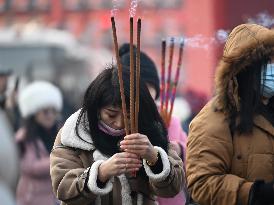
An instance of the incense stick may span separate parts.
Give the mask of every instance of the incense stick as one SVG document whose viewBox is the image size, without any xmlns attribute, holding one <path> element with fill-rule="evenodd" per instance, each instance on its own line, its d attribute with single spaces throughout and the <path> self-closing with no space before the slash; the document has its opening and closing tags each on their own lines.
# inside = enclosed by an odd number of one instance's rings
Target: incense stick
<svg viewBox="0 0 274 205">
<path fill-rule="evenodd" d="M 168 124 L 167 123 L 168 127 L 171 119 L 171 117 L 173 110 L 174 102 L 176 95 L 176 91 L 179 79 L 181 67 L 182 62 L 183 50 L 184 44 L 184 40 L 182 39 L 180 43 L 179 53 L 179 57 L 177 65 L 176 73 L 175 78 L 175 80 L 172 87 L 171 105 L 171 106 L 168 116 L 167 122 Z"/>
<path fill-rule="evenodd" d="M 135 131 L 138 132 L 138 125 L 139 107 L 139 102 L 140 82 L 140 45 L 141 27 L 141 19 L 139 18 L 137 22 L 137 43 L 136 60 L 136 93 L 135 110 Z"/>
<path fill-rule="evenodd" d="M 135 133 L 135 117 L 134 108 L 135 108 L 134 104 L 135 100 L 134 101 L 135 96 L 134 89 L 134 76 L 135 78 L 134 71 L 134 60 L 133 43 L 133 17 L 130 17 L 130 121 L 131 133 Z"/>
<path fill-rule="evenodd" d="M 122 104 L 122 108 L 124 120 L 126 135 L 130 134 L 129 133 L 129 126 L 127 116 L 127 112 L 124 93 L 124 88 L 122 74 L 122 66 L 120 61 L 118 45 L 116 30 L 115 21 L 114 17 L 111 17 L 112 27 L 113 35 L 114 45 L 116 57 L 117 64 L 118 70 L 118 74 L 120 89 L 121 98 Z"/>
<path fill-rule="evenodd" d="M 174 50 L 174 38 L 172 37 L 170 41 L 170 45 L 169 62 L 168 68 L 167 83 L 166 89 L 165 104 L 165 110 L 166 110 L 165 114 L 167 114 L 164 116 L 167 116 L 168 113 L 167 112 L 169 104 L 170 92 L 171 75 L 172 66 Z"/>
<path fill-rule="evenodd" d="M 161 62 L 162 60 L 161 65 L 161 77 L 160 94 L 160 113 L 163 113 L 164 104 L 165 100 L 165 64 L 166 48 L 166 42 L 164 39 L 162 42 L 162 55 Z"/>
</svg>

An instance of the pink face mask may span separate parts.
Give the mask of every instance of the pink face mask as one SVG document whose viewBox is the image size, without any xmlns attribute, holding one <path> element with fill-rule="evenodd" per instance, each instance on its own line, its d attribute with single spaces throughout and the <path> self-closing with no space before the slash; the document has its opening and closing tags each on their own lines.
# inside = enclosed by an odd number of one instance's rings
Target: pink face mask
<svg viewBox="0 0 274 205">
<path fill-rule="evenodd" d="M 98 128 L 103 132 L 106 134 L 113 136 L 120 136 L 125 135 L 125 129 L 115 129 L 109 126 L 101 120 L 99 120 L 98 124 Z"/>
</svg>

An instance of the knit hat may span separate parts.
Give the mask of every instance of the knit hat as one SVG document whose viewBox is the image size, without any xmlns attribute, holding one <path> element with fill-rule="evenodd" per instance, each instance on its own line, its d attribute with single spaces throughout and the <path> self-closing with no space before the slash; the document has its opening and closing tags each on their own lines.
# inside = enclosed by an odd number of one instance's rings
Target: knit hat
<svg viewBox="0 0 274 205">
<path fill-rule="evenodd" d="M 19 94 L 18 102 L 20 111 L 23 118 L 24 117 L 25 118 L 31 115 L 44 108 L 49 107 L 54 107 L 59 112 L 62 108 L 62 95 L 60 89 L 48 82 L 44 81 L 37 81 L 30 84 L 23 89 Z"/>
<path fill-rule="evenodd" d="M 142 52 L 140 54 L 140 74 L 141 78 L 144 82 L 149 84 L 153 86 L 155 88 L 156 92 L 156 100 L 159 96 L 160 88 L 159 86 L 160 82 L 156 66 L 152 59 L 146 54 L 147 53 Z M 119 50 L 119 55 L 121 59 L 121 64 L 124 66 L 130 66 L 130 45 L 127 43 L 126 43 L 122 45 Z M 134 45 L 134 62 L 136 58 L 136 48 Z"/>
</svg>

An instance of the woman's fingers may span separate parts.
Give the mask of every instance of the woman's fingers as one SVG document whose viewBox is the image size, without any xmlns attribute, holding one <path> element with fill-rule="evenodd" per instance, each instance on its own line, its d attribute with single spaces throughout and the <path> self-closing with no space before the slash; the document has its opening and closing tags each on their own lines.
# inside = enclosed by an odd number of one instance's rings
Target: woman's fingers
<svg viewBox="0 0 274 205">
<path fill-rule="evenodd" d="M 139 168 L 131 168 L 129 169 L 128 169 L 124 172 L 127 173 L 131 173 L 139 170 Z"/>
<path fill-rule="evenodd" d="M 120 152 L 122 153 L 117 153 L 111 157 L 111 158 L 104 162 L 107 166 L 107 168 L 106 169 L 109 174 L 109 176 L 117 176 L 124 173 L 133 172 L 138 171 L 142 166 L 142 162 L 138 155 L 134 153 L 124 152 Z"/>
<path fill-rule="evenodd" d="M 124 140 L 126 140 L 139 139 L 146 138 L 146 135 L 143 135 L 139 133 L 135 133 L 134 134 L 126 135 L 124 138 Z"/>
<path fill-rule="evenodd" d="M 139 168 L 143 165 L 139 163 L 127 163 L 118 165 L 119 167 L 119 169 L 126 169 Z"/>
<path fill-rule="evenodd" d="M 127 158 L 132 159 L 138 159 L 139 157 L 139 156 L 133 153 L 123 152 L 115 154 L 117 155 L 117 158 L 122 159 L 120 158 L 124 158 L 129 159 Z"/>
<path fill-rule="evenodd" d="M 128 144 L 137 145 L 142 145 L 147 144 L 149 143 L 148 139 L 142 138 L 143 139 L 138 139 L 124 140 L 120 142 L 120 145 L 130 145 Z"/>
<path fill-rule="evenodd" d="M 130 168 L 126 169 L 120 170 L 119 174 L 130 173 L 135 172 L 139 170 L 139 168 Z"/>
<path fill-rule="evenodd" d="M 146 148 L 144 146 L 150 145 L 150 141 L 148 139 L 145 135 L 142 135 L 138 133 L 134 134 L 128 135 L 124 138 L 124 140 L 120 142 L 120 145 L 121 149 L 138 149 L 142 149 Z"/>
<path fill-rule="evenodd" d="M 144 155 L 145 151 L 143 150 L 137 150 L 129 149 L 125 149 L 126 152 L 132 153 L 136 154 L 142 158 L 144 157 Z"/>
<path fill-rule="evenodd" d="M 137 159 L 126 158 L 122 160 L 121 163 L 124 164 L 141 164 L 142 162 L 139 158 Z"/>
<path fill-rule="evenodd" d="M 150 151 L 153 147 L 150 142 L 146 135 L 138 134 L 140 133 L 134 133 L 136 134 L 127 135 L 124 139 L 124 140 L 120 142 L 120 148 L 125 151 L 129 153 L 133 153 L 138 155 L 139 157 L 144 158 L 150 153 Z"/>
<path fill-rule="evenodd" d="M 141 164 L 142 162 L 139 158 L 139 156 L 137 154 L 128 152 L 117 153 L 117 158 L 113 159 L 115 160 L 115 164 Z"/>
<path fill-rule="evenodd" d="M 124 150 L 145 150 L 149 147 L 146 145 L 142 145 L 135 144 L 131 145 L 121 145 L 121 148 Z"/>
<path fill-rule="evenodd" d="M 119 174 L 131 172 L 138 171 L 142 166 L 141 160 L 131 159 L 124 159 L 122 160 L 121 160 L 120 164 L 117 165 L 118 170 L 119 170 L 118 172 Z"/>
</svg>

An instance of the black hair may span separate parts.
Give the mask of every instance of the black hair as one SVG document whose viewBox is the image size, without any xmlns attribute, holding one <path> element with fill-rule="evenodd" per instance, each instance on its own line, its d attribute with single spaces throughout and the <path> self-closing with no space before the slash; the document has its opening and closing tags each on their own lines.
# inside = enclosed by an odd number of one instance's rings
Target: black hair
<svg viewBox="0 0 274 205">
<path fill-rule="evenodd" d="M 263 46 L 252 52 L 253 57 L 252 59 L 250 53 L 233 60 L 235 63 L 231 66 L 240 66 L 238 65 L 244 62 L 246 65 L 236 76 L 238 84 L 238 88 L 239 102 L 240 107 L 239 112 L 235 109 L 229 113 L 230 128 L 233 134 L 236 130 L 237 131 L 242 134 L 248 133 L 252 132 L 253 126 L 254 116 L 258 114 L 262 114 L 267 120 L 274 124 L 274 116 L 270 113 L 273 113 L 274 109 L 274 105 L 271 99 L 266 107 L 262 102 L 262 93 L 263 89 L 262 85 L 264 81 L 264 76 L 262 80 L 262 73 L 265 73 L 266 65 L 270 61 L 270 57 L 273 53 L 272 48 L 263 47 Z M 237 118 L 239 118 L 237 123 Z"/>
<path fill-rule="evenodd" d="M 89 86 L 86 90 L 81 111 L 77 121 L 76 130 L 77 135 L 82 139 L 78 131 L 81 125 L 83 125 L 85 131 L 90 134 L 94 144 L 97 149 L 104 154 L 108 155 L 112 155 L 119 152 L 117 144 L 124 136 L 118 137 L 111 137 L 99 130 L 98 125 L 98 114 L 101 108 L 109 105 L 121 107 L 121 101 L 117 69 L 113 66 L 110 67 L 101 72 Z M 146 135 L 154 146 L 158 146 L 167 151 L 168 140 L 167 137 L 167 131 L 161 117 L 160 116 L 154 101 L 151 96 L 144 82 L 141 79 L 140 84 L 140 98 L 139 127 L 139 132 Z M 129 69 L 123 69 L 124 92 L 127 108 L 129 108 L 129 83 L 130 85 L 129 76 Z"/>
<path fill-rule="evenodd" d="M 18 145 L 19 147 L 20 155 L 22 156 L 25 154 L 26 150 L 26 144 L 33 143 L 35 150 L 36 155 L 39 159 L 41 157 L 39 153 L 39 148 L 37 139 L 40 139 L 45 147 L 48 153 L 50 153 L 52 149 L 58 130 L 58 123 L 56 123 L 49 129 L 47 129 L 42 126 L 35 120 L 35 117 L 36 116 L 32 115 L 28 117 L 23 121 L 25 131 L 26 131 L 24 140 L 19 141 Z"/>
<path fill-rule="evenodd" d="M 154 87 L 154 88 L 156 91 L 156 100 L 159 96 L 160 90 L 160 82 L 156 65 L 155 64 L 151 58 L 145 53 L 141 51 L 140 54 L 140 68 L 141 66 L 140 72 L 141 77 L 144 81 L 144 82 L 149 84 Z M 130 65 L 130 46 L 128 43 L 124 43 L 119 49 L 119 54 L 121 61 L 121 65 L 129 67 Z M 134 46 L 134 55 L 136 58 L 136 46 Z"/>
</svg>

